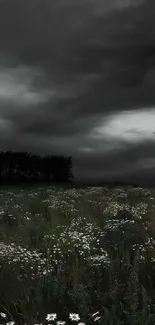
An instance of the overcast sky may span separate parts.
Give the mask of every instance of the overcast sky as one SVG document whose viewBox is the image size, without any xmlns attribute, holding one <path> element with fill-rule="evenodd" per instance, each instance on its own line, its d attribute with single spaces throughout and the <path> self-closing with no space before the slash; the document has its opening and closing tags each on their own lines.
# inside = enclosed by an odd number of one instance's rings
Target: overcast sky
<svg viewBox="0 0 155 325">
<path fill-rule="evenodd" d="M 35 152 L 41 155 L 52 154 L 73 155 L 73 172 L 76 180 L 87 179 L 112 179 L 116 177 L 135 177 L 155 179 L 155 24 L 154 20 L 155 14 L 154 0 L 0 0 L 0 150 L 26 151 Z"/>
</svg>

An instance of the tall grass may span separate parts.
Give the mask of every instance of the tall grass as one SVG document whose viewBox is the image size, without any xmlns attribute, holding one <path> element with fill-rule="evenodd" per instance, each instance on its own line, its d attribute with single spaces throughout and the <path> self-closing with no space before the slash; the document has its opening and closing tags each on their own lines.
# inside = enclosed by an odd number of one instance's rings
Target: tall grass
<svg viewBox="0 0 155 325">
<path fill-rule="evenodd" d="M 154 199 L 151 200 L 152 194 L 139 189 L 139 193 L 133 191 L 136 202 L 132 199 L 131 190 L 110 192 L 103 188 L 99 189 L 92 189 L 71 190 L 55 189 L 47 191 L 42 189 L 35 191 L 8 191 L 6 197 L 2 189 L 1 201 L 0 236 L 1 241 L 0 260 L 0 311 L 7 314 L 7 318 L 1 317 L 0 323 L 5 324 L 12 320 L 17 324 L 48 324 L 46 317 L 48 313 L 56 313 L 57 319 L 51 321 L 52 325 L 63 321 L 67 324 L 79 323 L 92 324 L 116 325 L 120 324 L 151 325 L 155 324 L 155 254 Z M 69 317 L 69 313 L 77 313 L 80 317 L 74 320 Z M 91 316 L 96 311 L 100 311 L 95 318 Z M 148 202 L 147 211 L 142 203 Z M 121 210 L 114 211 L 119 205 Z"/>
</svg>

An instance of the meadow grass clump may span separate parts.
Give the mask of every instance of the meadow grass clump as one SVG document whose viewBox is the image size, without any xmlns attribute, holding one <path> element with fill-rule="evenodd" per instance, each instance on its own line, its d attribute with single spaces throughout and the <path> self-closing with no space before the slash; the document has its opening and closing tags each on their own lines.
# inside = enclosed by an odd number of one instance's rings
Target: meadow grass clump
<svg viewBox="0 0 155 325">
<path fill-rule="evenodd" d="M 106 325 L 121 324 L 127 325 L 132 324 L 138 325 L 142 324 L 153 325 L 155 321 L 155 241 L 154 212 L 154 202 L 151 191 L 145 195 L 144 189 L 136 189 L 136 202 L 131 194 L 131 188 L 125 190 L 121 189 L 92 188 L 82 189 L 71 188 L 67 189 L 49 187 L 40 189 L 8 191 L 7 195 L 0 195 L 0 222 L 1 226 L 0 235 L 0 312 L 8 317 L 1 316 L 0 323 L 5 324 L 13 321 L 17 324 L 47 324 L 51 323 L 59 325 L 76 323 L 81 324 L 102 324 Z M 146 198 L 146 202 L 141 202 L 141 197 Z"/>
</svg>

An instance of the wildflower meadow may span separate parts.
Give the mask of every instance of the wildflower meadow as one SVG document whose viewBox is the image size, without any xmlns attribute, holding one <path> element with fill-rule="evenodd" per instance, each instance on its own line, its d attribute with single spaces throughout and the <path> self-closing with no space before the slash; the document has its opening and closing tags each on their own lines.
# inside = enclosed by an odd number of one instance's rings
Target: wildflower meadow
<svg viewBox="0 0 155 325">
<path fill-rule="evenodd" d="M 68 324 L 89 325 L 93 324 L 116 325 L 126 325 L 130 324 L 139 325 L 155 325 L 155 190 L 129 186 L 109 188 L 105 186 L 99 187 L 95 186 L 77 187 L 73 185 L 69 187 L 54 186 L 36 187 L 29 189 L 18 187 L 5 187 L 0 189 L 0 324 L 14 325 L 55 324 L 59 325 Z"/>
</svg>

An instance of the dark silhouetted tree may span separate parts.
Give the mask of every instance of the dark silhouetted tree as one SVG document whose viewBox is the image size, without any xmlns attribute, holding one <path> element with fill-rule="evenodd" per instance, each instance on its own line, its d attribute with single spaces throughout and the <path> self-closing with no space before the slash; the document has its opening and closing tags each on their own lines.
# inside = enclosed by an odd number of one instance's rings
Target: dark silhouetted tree
<svg viewBox="0 0 155 325">
<path fill-rule="evenodd" d="M 8 151 L 6 152 L 0 152 L 0 180 L 1 184 L 9 182 L 21 182 L 40 181 L 38 180 L 61 182 L 67 182 L 74 178 L 72 171 L 72 157 L 65 157 L 58 155 L 53 156 L 47 155 L 42 158 L 38 155 L 25 152 L 16 152 Z"/>
</svg>

